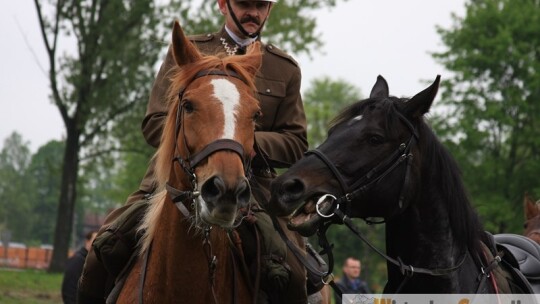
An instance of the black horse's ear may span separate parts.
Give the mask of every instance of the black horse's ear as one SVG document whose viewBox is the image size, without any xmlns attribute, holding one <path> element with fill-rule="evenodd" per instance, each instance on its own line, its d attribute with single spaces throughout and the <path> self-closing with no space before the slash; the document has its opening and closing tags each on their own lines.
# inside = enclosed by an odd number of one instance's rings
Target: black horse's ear
<svg viewBox="0 0 540 304">
<path fill-rule="evenodd" d="M 385 98 L 389 97 L 389 88 L 387 83 L 385 79 L 380 75 L 379 75 L 375 84 L 372 89 L 370 94 L 370 98 Z"/>
<path fill-rule="evenodd" d="M 435 81 L 427 88 L 420 92 L 414 96 L 407 102 L 404 110 L 407 116 L 417 118 L 422 116 L 429 111 L 433 101 L 437 94 L 440 82 L 440 75 L 437 75 Z"/>
</svg>

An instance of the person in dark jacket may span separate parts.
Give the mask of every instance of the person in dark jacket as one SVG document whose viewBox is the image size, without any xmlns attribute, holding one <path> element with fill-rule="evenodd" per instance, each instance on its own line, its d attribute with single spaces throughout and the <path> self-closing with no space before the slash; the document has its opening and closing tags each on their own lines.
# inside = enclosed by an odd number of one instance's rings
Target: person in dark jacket
<svg viewBox="0 0 540 304">
<path fill-rule="evenodd" d="M 70 257 L 67 262 L 62 283 L 62 298 L 64 304 L 75 304 L 77 294 L 78 282 L 82 272 L 86 257 L 97 234 L 97 231 L 89 231 L 85 236 L 85 244 Z"/>
<path fill-rule="evenodd" d="M 339 287 L 343 294 L 371 294 L 371 291 L 366 281 L 365 281 L 360 278 L 361 270 L 361 263 L 359 259 L 352 257 L 348 257 L 345 261 L 343 267 L 343 277 L 335 283 Z M 340 303 L 342 302 L 338 295 L 335 292 L 335 303 Z"/>
</svg>

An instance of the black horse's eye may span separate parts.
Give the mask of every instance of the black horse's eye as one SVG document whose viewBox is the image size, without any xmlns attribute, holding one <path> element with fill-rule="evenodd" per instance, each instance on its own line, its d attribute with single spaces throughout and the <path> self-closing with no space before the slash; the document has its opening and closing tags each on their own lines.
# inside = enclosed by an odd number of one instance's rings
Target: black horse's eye
<svg viewBox="0 0 540 304">
<path fill-rule="evenodd" d="M 192 113 L 194 110 L 193 103 L 188 100 L 184 100 L 182 103 L 182 107 L 186 113 Z"/>
<path fill-rule="evenodd" d="M 380 145 L 384 143 L 384 138 L 381 136 L 377 135 L 373 135 L 368 138 L 368 140 L 369 144 L 374 145 Z"/>
<path fill-rule="evenodd" d="M 260 110 L 254 113 L 256 114 L 253 115 L 253 119 L 255 122 L 259 120 L 262 116 L 262 112 Z"/>
</svg>

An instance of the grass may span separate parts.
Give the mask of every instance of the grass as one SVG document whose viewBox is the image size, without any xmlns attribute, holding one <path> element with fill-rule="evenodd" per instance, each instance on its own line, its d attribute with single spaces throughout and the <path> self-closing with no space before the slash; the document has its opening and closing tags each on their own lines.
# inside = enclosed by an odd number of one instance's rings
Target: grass
<svg viewBox="0 0 540 304">
<path fill-rule="evenodd" d="M 0 303 L 5 304 L 43 304 L 62 303 L 61 292 L 61 288 L 63 273 L 52 274 L 38 270 L 17 270 L 0 268 Z"/>
</svg>

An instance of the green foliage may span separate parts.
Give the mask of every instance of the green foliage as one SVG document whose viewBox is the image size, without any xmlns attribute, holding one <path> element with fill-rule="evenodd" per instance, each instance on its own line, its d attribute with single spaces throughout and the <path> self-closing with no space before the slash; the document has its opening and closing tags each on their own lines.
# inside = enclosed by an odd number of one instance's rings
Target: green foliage
<svg viewBox="0 0 540 304">
<path fill-rule="evenodd" d="M 60 194 L 62 155 L 65 146 L 63 142 L 53 140 L 40 147 L 37 152 L 33 155 L 28 171 L 29 178 L 27 181 L 31 186 L 34 191 L 30 191 L 31 201 L 30 203 L 32 211 L 26 217 L 32 217 L 30 234 L 25 237 L 22 241 L 33 241 L 39 244 L 51 244 L 53 240 L 54 224 L 56 221 L 56 214 L 58 202 Z"/>
<path fill-rule="evenodd" d="M 59 271 L 63 269 L 72 229 L 77 195 L 78 177 L 81 160 L 108 154 L 118 149 L 118 139 L 113 132 L 124 117 L 132 115 L 131 111 L 141 111 L 146 103 L 153 78 L 154 65 L 160 52 L 162 45 L 156 37 L 159 20 L 153 1 L 149 0 L 134 1 L 104 1 L 92 0 L 78 1 L 68 0 L 55 2 L 34 0 L 50 65 L 49 78 L 51 86 L 53 103 L 57 106 L 66 127 L 66 141 L 62 173 L 62 181 L 55 232 L 53 257 L 50 270 Z M 59 45 L 71 45 L 73 51 L 60 52 Z M 125 130 L 135 126 L 120 126 Z M 81 172 L 89 171 L 83 166 Z"/>
<path fill-rule="evenodd" d="M 312 80 L 310 86 L 303 95 L 304 106 L 308 124 L 308 140 L 311 147 L 315 147 L 321 144 L 326 137 L 327 133 L 328 125 L 331 119 L 336 116 L 339 111 L 344 109 L 348 105 L 352 104 L 360 99 L 360 90 L 353 85 L 343 80 L 338 80 L 334 81 L 327 77 L 324 77 Z"/>
<path fill-rule="evenodd" d="M 20 240 L 29 234 L 31 211 L 31 194 L 33 189 L 27 174 L 27 171 L 30 164 L 31 156 L 29 148 L 29 143 L 24 141 L 20 134 L 13 132 L 4 142 L 3 148 L 0 152 L 0 223 L 3 229 L 11 232 L 11 240 Z"/>
<path fill-rule="evenodd" d="M 453 77 L 443 82 L 442 106 L 444 113 L 434 118 L 434 127 L 461 165 L 465 181 L 487 227 L 493 232 L 520 232 L 523 221 L 522 201 L 524 192 L 540 194 L 536 176 L 540 166 L 540 129 L 538 123 L 540 116 L 540 48 L 540 2 L 531 0 L 482 0 L 467 2 L 465 18 L 453 16 L 454 24 L 450 29 L 437 28 L 439 33 L 448 50 L 432 55 L 453 73 Z"/>
<path fill-rule="evenodd" d="M 52 243 L 53 234 L 60 189 L 60 184 L 63 143 L 56 141 L 52 141 L 43 146 L 32 156 L 29 150 L 29 143 L 25 142 L 18 133 L 14 133 L 6 139 L 0 154 L 0 222 L 3 229 L 11 232 L 11 241 L 37 245 Z"/>
</svg>

